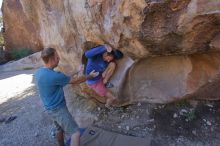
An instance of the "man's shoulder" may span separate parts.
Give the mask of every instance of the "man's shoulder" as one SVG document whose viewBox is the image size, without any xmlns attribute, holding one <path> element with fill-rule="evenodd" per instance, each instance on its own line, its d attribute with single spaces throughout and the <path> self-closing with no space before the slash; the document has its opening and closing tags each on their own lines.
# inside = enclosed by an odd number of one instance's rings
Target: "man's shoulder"
<svg viewBox="0 0 220 146">
<path fill-rule="evenodd" d="M 45 68 L 46 67 L 42 67 L 38 69 L 37 69 L 35 73 L 36 76 L 40 75 L 40 76 L 44 75 L 43 76 L 47 75 L 52 76 L 58 73 L 56 72 L 51 69 Z"/>
<path fill-rule="evenodd" d="M 37 75 L 42 71 L 42 67 L 41 67 L 37 69 L 34 74 Z"/>
<path fill-rule="evenodd" d="M 42 67 L 41 67 L 37 69 L 35 73 L 36 74 L 38 74 L 46 71 L 46 68 Z"/>
<path fill-rule="evenodd" d="M 47 70 L 47 68 L 45 67 L 41 67 L 37 69 L 36 72 Z"/>
</svg>

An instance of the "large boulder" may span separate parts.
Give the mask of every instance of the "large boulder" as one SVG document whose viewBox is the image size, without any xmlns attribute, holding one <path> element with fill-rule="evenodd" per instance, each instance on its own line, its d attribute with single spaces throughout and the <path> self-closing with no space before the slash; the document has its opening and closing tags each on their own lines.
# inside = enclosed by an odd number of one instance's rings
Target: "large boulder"
<svg viewBox="0 0 220 146">
<path fill-rule="evenodd" d="M 121 100 L 136 101 L 144 101 L 156 103 L 166 103 L 182 99 L 188 97 L 209 99 L 215 100 L 219 99 L 220 95 L 218 91 L 220 82 L 219 78 L 220 68 L 219 63 L 220 65 L 220 53 L 212 54 L 199 54 L 184 56 L 174 56 L 154 57 L 140 60 L 133 65 L 127 74 L 125 82 L 121 85 L 120 96 Z"/>
<path fill-rule="evenodd" d="M 82 45 L 88 41 L 102 44 L 107 43 L 121 50 L 125 53 L 125 58 L 118 62 L 118 68 L 111 81 L 115 84 L 115 88 L 112 89 L 113 93 L 120 99 L 118 104 L 129 103 L 139 101 L 159 103 L 166 103 L 189 97 L 211 99 L 220 99 L 217 93 L 220 88 L 219 78 L 220 70 L 219 54 L 220 50 L 219 44 L 220 38 L 220 0 L 137 0 L 133 1 L 125 0 L 41 0 L 34 1 L 26 0 L 4 0 L 3 5 L 3 11 L 6 43 L 6 47 L 10 48 L 21 47 L 30 47 L 38 49 L 45 47 L 51 46 L 56 48 L 61 58 L 59 69 L 66 73 L 76 71 L 81 62 L 81 57 L 83 53 Z M 67 90 L 67 97 L 74 99 L 70 94 L 74 92 L 85 97 L 94 97 L 101 102 L 105 102 L 105 99 L 94 94 L 85 84 Z"/>
</svg>

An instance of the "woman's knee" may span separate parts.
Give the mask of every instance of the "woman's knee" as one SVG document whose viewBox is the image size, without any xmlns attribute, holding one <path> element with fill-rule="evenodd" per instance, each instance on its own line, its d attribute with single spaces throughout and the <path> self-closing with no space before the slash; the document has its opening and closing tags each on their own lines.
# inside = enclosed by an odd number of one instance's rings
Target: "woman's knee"
<svg viewBox="0 0 220 146">
<path fill-rule="evenodd" d="M 114 69 L 116 68 L 116 63 L 114 62 L 110 62 L 108 66 L 109 68 Z"/>
</svg>

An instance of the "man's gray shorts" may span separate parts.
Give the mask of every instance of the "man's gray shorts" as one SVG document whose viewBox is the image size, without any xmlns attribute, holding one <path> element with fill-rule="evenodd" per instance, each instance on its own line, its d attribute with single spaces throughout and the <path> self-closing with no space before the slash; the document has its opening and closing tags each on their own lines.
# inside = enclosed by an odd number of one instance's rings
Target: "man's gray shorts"
<svg viewBox="0 0 220 146">
<path fill-rule="evenodd" d="M 53 110 L 51 110 L 47 111 L 47 112 L 54 122 L 54 123 L 56 127 L 56 131 L 60 131 L 63 130 L 65 134 L 66 135 L 70 135 L 70 136 L 74 133 L 78 131 L 79 128 L 77 124 L 69 112 L 66 106 Z"/>
</svg>

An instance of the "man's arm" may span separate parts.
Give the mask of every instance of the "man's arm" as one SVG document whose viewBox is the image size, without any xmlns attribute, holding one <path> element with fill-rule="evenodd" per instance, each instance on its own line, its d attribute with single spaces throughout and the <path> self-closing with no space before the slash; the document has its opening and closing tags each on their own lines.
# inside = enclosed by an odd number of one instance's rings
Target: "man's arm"
<svg viewBox="0 0 220 146">
<path fill-rule="evenodd" d="M 88 58 L 91 58 L 95 56 L 103 53 L 107 51 L 105 46 L 103 45 L 96 47 L 89 50 L 85 52 L 85 56 Z"/>
<path fill-rule="evenodd" d="M 87 76 L 73 77 L 71 79 L 69 83 L 70 84 L 79 84 L 86 81 L 86 80 L 94 78 L 90 75 Z"/>
<path fill-rule="evenodd" d="M 95 72 L 94 69 L 88 76 L 84 76 L 84 75 L 79 77 L 75 77 L 73 75 L 70 81 L 69 84 L 79 84 L 86 81 L 87 80 L 91 79 L 99 75 L 99 72 Z"/>
</svg>

